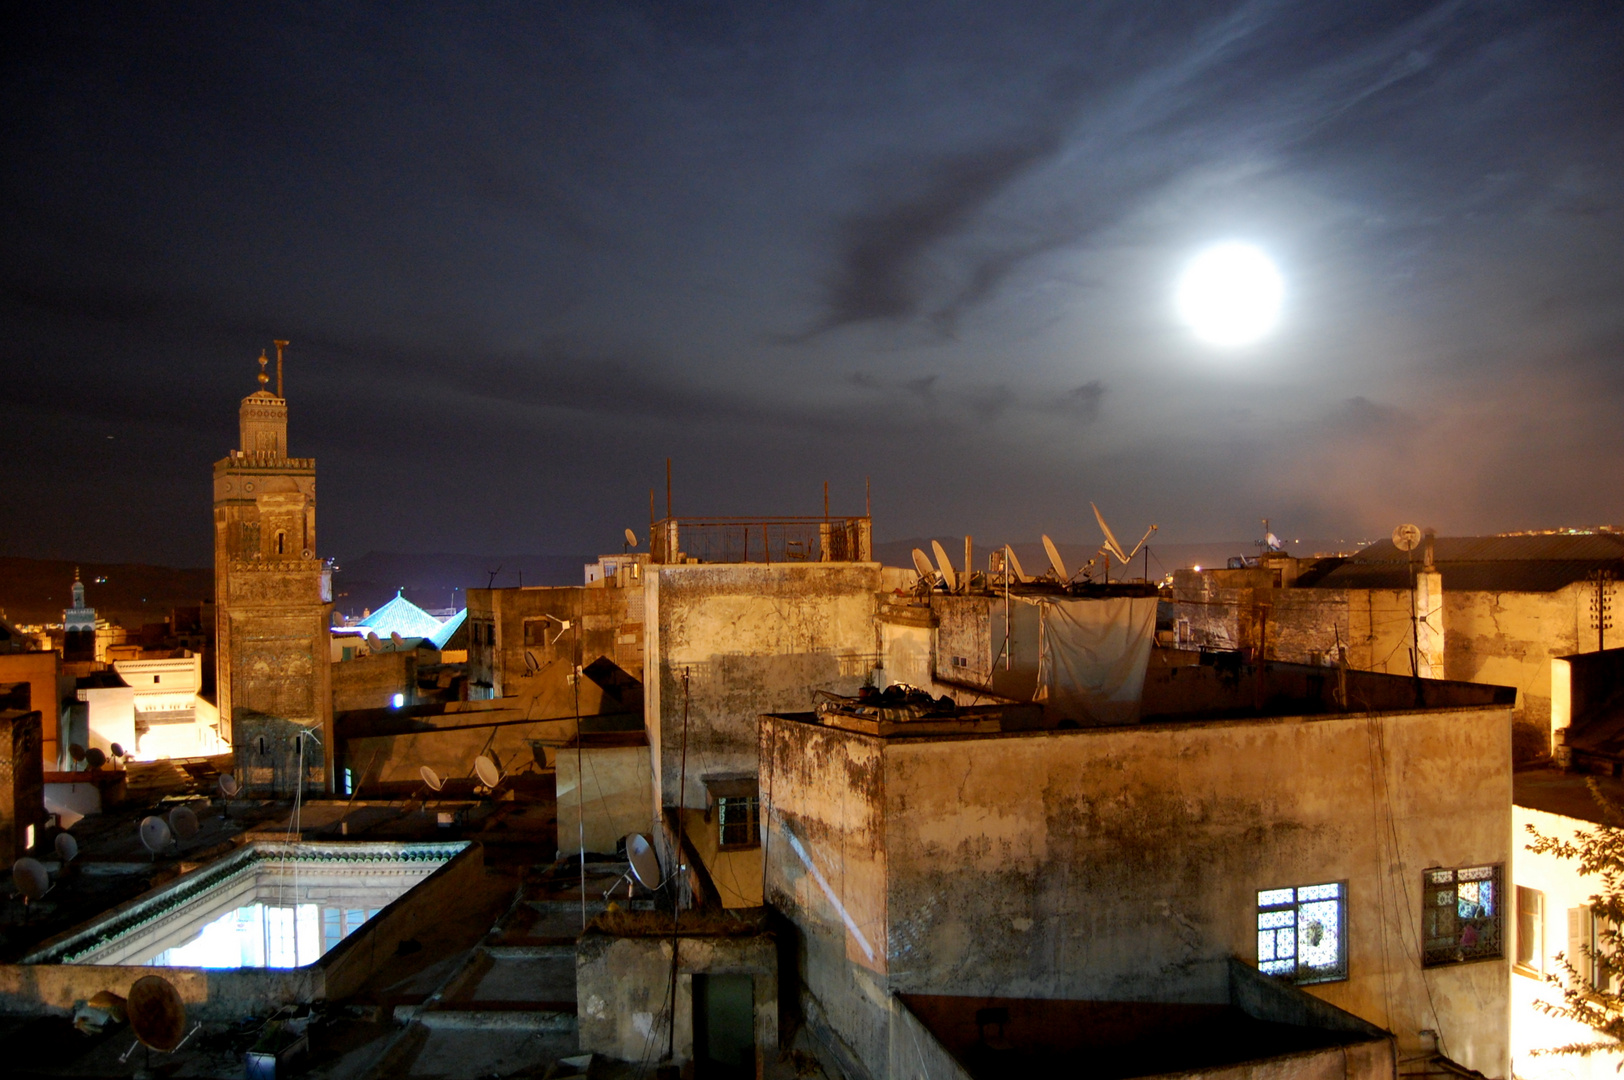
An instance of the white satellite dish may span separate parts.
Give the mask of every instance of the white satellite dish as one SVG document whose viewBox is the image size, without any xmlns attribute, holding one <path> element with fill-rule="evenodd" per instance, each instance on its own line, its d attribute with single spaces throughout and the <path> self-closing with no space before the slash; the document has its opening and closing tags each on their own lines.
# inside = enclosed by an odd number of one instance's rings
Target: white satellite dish
<svg viewBox="0 0 1624 1080">
<path fill-rule="evenodd" d="M 650 890 L 657 890 L 662 883 L 660 869 L 657 857 L 647 838 L 640 834 L 631 834 L 626 837 L 625 845 L 632 872 L 637 881 Z"/>
<path fill-rule="evenodd" d="M 1422 540 L 1422 532 L 1415 524 L 1407 523 L 1396 527 L 1392 534 L 1392 542 L 1399 551 L 1408 552 L 1414 550 Z"/>
<path fill-rule="evenodd" d="M 195 812 L 186 806 L 178 806 L 171 810 L 168 816 L 168 824 L 174 836 L 180 841 L 186 841 L 195 836 L 199 830 L 199 823 Z"/>
<path fill-rule="evenodd" d="M 932 548 L 936 559 L 938 570 L 949 592 L 956 591 L 957 585 L 957 574 L 950 560 L 944 547 L 938 541 L 932 540 Z"/>
<path fill-rule="evenodd" d="M 78 853 L 78 847 L 76 839 L 69 832 L 59 832 L 55 838 L 54 843 L 54 849 L 59 859 L 64 865 L 72 861 Z"/>
<path fill-rule="evenodd" d="M 474 764 L 474 771 L 483 785 L 488 788 L 493 789 L 501 782 L 502 776 L 500 770 L 492 758 L 483 754 L 476 757 Z"/>
<path fill-rule="evenodd" d="M 629 546 L 634 547 L 638 546 L 638 540 L 636 535 L 632 529 L 626 527 L 624 534 L 626 542 Z"/>
<path fill-rule="evenodd" d="M 42 863 L 32 858 L 24 857 L 17 860 L 12 867 L 12 878 L 15 889 L 28 903 L 37 900 L 44 896 L 50 887 L 49 875 Z"/>
<path fill-rule="evenodd" d="M 142 820 L 139 826 L 139 835 L 144 846 L 154 855 L 167 848 L 173 838 L 169 825 L 161 818 L 154 816 L 148 816 Z"/>
<path fill-rule="evenodd" d="M 1028 580 L 1023 568 L 1011 546 L 1006 545 L 1005 549 L 1008 566 L 1012 569 L 1014 582 L 1022 583 Z"/>
<path fill-rule="evenodd" d="M 403 640 L 398 631 L 391 631 L 390 636 L 391 644 L 397 649 L 403 644 Z"/>
<path fill-rule="evenodd" d="M 219 791 L 223 797 L 229 799 L 236 796 L 240 790 L 240 786 L 235 776 L 228 773 L 219 775 L 217 782 Z"/>
<path fill-rule="evenodd" d="M 366 640 L 369 646 L 374 649 L 381 649 L 381 640 L 375 631 L 369 631 L 366 636 Z"/>
<path fill-rule="evenodd" d="M 1105 541 L 1105 548 L 1117 558 L 1120 563 L 1126 564 L 1134 557 L 1153 533 L 1157 531 L 1158 525 L 1152 524 L 1141 539 L 1132 549 L 1125 552 L 1105 521 L 1102 514 L 1094 504 L 1089 503 L 1101 528 Z"/>
<path fill-rule="evenodd" d="M 1125 554 L 1097 507 L 1091 501 L 1090 506 L 1102 531 L 1107 550 L 1117 558 L 1119 562 L 1126 563 L 1129 556 Z"/>
<path fill-rule="evenodd" d="M 912 561 L 920 580 L 929 582 L 934 579 L 936 572 L 930 561 L 929 557 L 920 548 L 913 548 L 912 553 Z"/>
<path fill-rule="evenodd" d="M 1062 582 L 1068 581 L 1071 576 L 1068 572 L 1056 546 L 1046 533 L 1041 536 L 1042 543 L 1055 576 Z"/>
<path fill-rule="evenodd" d="M 424 783 L 434 792 L 439 792 L 442 788 L 444 782 L 434 770 L 428 766 L 425 765 L 420 767 L 420 776 Z"/>
</svg>

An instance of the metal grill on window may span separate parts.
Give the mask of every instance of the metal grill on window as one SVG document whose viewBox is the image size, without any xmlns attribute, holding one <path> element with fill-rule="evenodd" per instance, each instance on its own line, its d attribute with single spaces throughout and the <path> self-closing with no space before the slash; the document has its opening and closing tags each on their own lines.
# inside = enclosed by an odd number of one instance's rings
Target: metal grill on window
<svg viewBox="0 0 1624 1080">
<path fill-rule="evenodd" d="M 719 839 L 721 848 L 759 846 L 759 796 L 744 797 L 721 797 L 717 802 L 719 821 Z"/>
<path fill-rule="evenodd" d="M 1452 869 L 1436 868 L 1423 871 L 1423 965 L 1431 966 L 1501 958 L 1503 954 L 1502 868 L 1498 865 Z"/>
<path fill-rule="evenodd" d="M 1330 883 L 1259 891 L 1257 895 L 1258 970 L 1298 984 L 1309 984 L 1345 980 L 1348 976 L 1346 941 L 1346 883 Z"/>
</svg>

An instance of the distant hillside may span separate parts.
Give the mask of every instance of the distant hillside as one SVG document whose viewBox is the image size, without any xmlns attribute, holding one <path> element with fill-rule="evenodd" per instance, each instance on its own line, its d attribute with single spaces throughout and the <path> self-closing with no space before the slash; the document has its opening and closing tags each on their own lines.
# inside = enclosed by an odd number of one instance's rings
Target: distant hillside
<svg viewBox="0 0 1624 1080">
<path fill-rule="evenodd" d="M 340 559 L 334 575 L 335 610 L 353 615 L 381 606 L 403 589 L 403 595 L 421 608 L 434 609 L 465 606 L 467 588 L 484 588 L 493 582 L 498 587 L 549 585 L 578 585 L 584 582 L 584 566 L 596 556 L 421 554 L 370 552 L 353 559 Z"/>
<path fill-rule="evenodd" d="M 71 599 L 71 588 L 76 564 L 86 587 L 86 602 L 109 620 L 132 630 L 145 623 L 165 620 L 176 606 L 194 606 L 213 597 L 213 572 L 206 568 L 174 568 L 137 564 L 82 562 L 0 557 L 0 608 L 11 622 L 24 623 L 59 623 Z"/>
</svg>

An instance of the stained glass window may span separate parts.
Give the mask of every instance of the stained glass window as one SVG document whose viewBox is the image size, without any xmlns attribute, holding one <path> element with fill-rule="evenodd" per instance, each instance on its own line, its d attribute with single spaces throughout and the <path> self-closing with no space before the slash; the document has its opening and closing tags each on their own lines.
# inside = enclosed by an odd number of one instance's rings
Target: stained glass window
<svg viewBox="0 0 1624 1080">
<path fill-rule="evenodd" d="M 1453 869 L 1435 868 L 1423 871 L 1423 964 L 1431 966 L 1503 957 L 1502 868 L 1498 865 Z"/>
<path fill-rule="evenodd" d="M 1257 921 L 1259 970 L 1301 985 L 1347 979 L 1346 920 L 1346 883 L 1329 883 L 1259 891 Z"/>
</svg>

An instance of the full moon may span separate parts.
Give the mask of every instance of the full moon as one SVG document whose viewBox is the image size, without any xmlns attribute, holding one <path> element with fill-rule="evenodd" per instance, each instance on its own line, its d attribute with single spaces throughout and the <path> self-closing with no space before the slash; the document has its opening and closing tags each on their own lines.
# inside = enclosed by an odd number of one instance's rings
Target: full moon
<svg viewBox="0 0 1624 1080">
<path fill-rule="evenodd" d="M 1284 291 L 1282 277 L 1265 253 L 1248 244 L 1233 242 L 1210 247 L 1193 258 L 1179 280 L 1176 299 L 1178 315 L 1203 342 L 1220 347 L 1237 347 L 1253 343 L 1267 334 L 1276 325 Z"/>
</svg>

